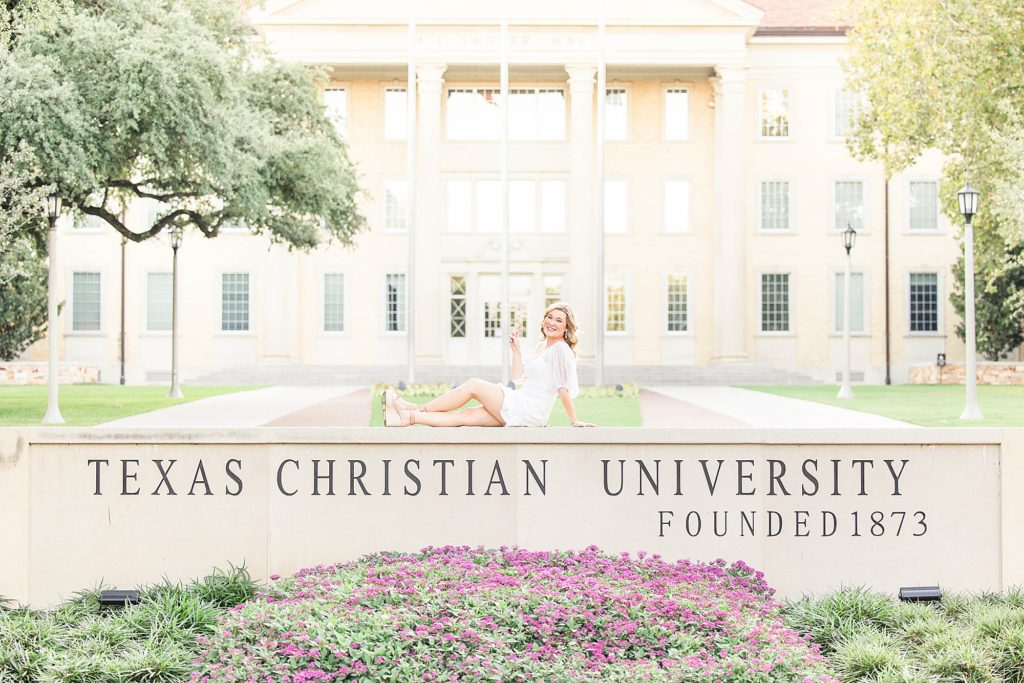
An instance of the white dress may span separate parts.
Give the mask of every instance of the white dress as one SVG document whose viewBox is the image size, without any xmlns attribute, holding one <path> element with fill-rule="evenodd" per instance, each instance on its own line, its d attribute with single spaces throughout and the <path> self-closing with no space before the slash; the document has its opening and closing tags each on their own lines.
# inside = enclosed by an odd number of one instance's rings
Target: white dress
<svg viewBox="0 0 1024 683">
<path fill-rule="evenodd" d="M 541 351 L 546 342 L 539 343 L 524 362 L 523 375 L 517 380 L 518 388 L 514 390 L 499 383 L 504 393 L 504 398 L 500 412 L 506 426 L 546 426 L 559 389 L 563 387 L 567 389 L 571 398 L 575 398 L 579 392 L 575 355 L 566 342 L 561 340 Z"/>
</svg>

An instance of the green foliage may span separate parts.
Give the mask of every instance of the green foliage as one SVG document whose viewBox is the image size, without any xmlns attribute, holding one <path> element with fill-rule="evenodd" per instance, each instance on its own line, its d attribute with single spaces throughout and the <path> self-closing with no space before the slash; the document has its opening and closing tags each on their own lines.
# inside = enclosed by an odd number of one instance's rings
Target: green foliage
<svg viewBox="0 0 1024 683">
<path fill-rule="evenodd" d="M 48 312 L 47 285 L 48 269 L 38 256 L 31 241 L 25 237 L 16 237 L 6 247 L 0 250 L 0 272 L 5 271 L 12 273 L 8 279 L 0 279 L 0 361 L 12 360 L 34 342 L 43 338 L 46 331 Z"/>
<path fill-rule="evenodd" d="M 862 0 L 850 3 L 852 30 L 850 34 L 851 56 L 845 65 L 850 88 L 865 95 L 865 103 L 848 143 L 856 158 L 882 160 L 889 176 L 910 166 L 927 148 L 941 151 L 947 158 L 940 194 L 945 211 L 955 225 L 962 225 L 955 192 L 968 181 L 981 193 L 976 225 L 978 349 L 992 359 L 1024 342 L 1024 269 L 1020 260 L 1024 234 L 1024 107 L 1024 49 L 1024 6 L 1017 0 L 943 0 Z M 952 302 L 963 318 L 963 260 L 957 266 Z M 963 324 L 956 331 L 963 337 Z"/>
<path fill-rule="evenodd" d="M 178 682 L 187 679 L 200 649 L 196 638 L 212 633 L 217 620 L 227 609 L 255 597 L 257 587 L 244 568 L 231 567 L 226 571 L 216 570 L 209 576 L 184 585 L 167 582 L 142 588 L 141 604 L 111 609 L 99 605 L 99 588 L 81 592 L 49 613 L 24 609 L 0 610 L 0 681 L 24 682 L 49 681 L 84 683 L 119 681 Z"/>
<path fill-rule="evenodd" d="M 1001 354 L 1012 351 L 1024 344 L 1024 240 L 1010 242 L 994 231 L 978 231 L 975 236 L 975 310 L 977 350 L 990 360 L 998 360 Z M 966 339 L 965 326 L 963 321 L 965 306 L 964 282 L 965 274 L 964 258 L 961 254 L 953 269 L 954 285 L 950 299 L 961 320 L 957 325 L 956 332 L 961 339 Z"/>
<path fill-rule="evenodd" d="M 808 634 L 819 644 L 844 683 L 873 682 L 911 683 L 926 682 L 988 683 L 998 681 L 1017 683 L 1024 681 L 1024 606 L 1019 588 L 1004 593 L 948 594 L 939 603 L 899 603 L 894 597 L 859 589 L 844 589 L 819 598 L 806 597 L 786 604 L 782 613 L 786 623 L 798 632 Z"/>
<path fill-rule="evenodd" d="M 280 63 L 252 37 L 252 29 L 242 19 L 237 3 L 214 0 L 111 0 L 101 3 L 83 1 L 38 5 L 41 9 L 14 17 L 0 48 L 0 158 L 7 158 L 22 141 L 34 156 L 21 166 L 40 185 L 52 182 L 79 212 L 100 217 L 132 241 L 142 241 L 173 225 L 192 226 L 207 237 L 215 237 L 224 225 L 240 224 L 275 241 L 306 250 L 328 239 L 348 245 L 366 223 L 355 207 L 356 175 L 343 144 L 318 101 L 318 83 L 324 74 L 301 65 Z M 122 207 L 138 197 L 159 201 L 154 223 L 137 232 L 120 222 Z"/>
</svg>

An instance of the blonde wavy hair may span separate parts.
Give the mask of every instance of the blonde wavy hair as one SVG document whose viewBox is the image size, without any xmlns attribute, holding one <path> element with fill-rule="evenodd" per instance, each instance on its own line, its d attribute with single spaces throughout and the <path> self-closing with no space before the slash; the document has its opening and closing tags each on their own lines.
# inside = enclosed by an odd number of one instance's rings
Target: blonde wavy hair
<svg viewBox="0 0 1024 683">
<path fill-rule="evenodd" d="M 540 325 L 541 334 L 544 335 L 544 320 L 548 313 L 554 310 L 558 310 L 564 313 L 566 320 L 566 328 L 563 337 L 566 342 L 575 355 L 575 347 L 578 343 L 578 338 L 576 334 L 577 326 L 572 308 L 565 302 L 558 301 L 547 306 L 544 311 Z"/>
</svg>

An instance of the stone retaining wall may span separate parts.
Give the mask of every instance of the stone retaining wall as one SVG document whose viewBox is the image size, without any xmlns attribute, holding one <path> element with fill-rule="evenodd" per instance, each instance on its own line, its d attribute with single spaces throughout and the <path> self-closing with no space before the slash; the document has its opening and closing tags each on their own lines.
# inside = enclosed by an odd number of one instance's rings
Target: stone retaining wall
<svg viewBox="0 0 1024 683">
<path fill-rule="evenodd" d="M 964 364 L 948 364 L 942 367 L 932 364 L 911 366 L 909 382 L 913 384 L 965 384 L 966 373 Z M 1001 385 L 1019 385 L 1024 384 L 1024 362 L 1006 362 L 1004 363 L 978 363 L 976 370 L 976 380 L 978 384 Z"/>
<path fill-rule="evenodd" d="M 15 361 L 0 363 L 0 385 L 31 385 L 46 384 L 48 380 L 48 363 L 28 362 L 19 362 Z M 85 383 L 99 383 L 99 368 L 59 363 L 58 368 L 58 381 L 62 384 Z"/>
</svg>

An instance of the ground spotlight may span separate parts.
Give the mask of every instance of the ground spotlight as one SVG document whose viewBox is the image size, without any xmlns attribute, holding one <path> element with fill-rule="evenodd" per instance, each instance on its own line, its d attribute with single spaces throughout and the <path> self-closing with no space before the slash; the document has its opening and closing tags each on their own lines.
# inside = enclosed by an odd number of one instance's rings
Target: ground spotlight
<svg viewBox="0 0 1024 683">
<path fill-rule="evenodd" d="M 100 591 L 99 600 L 100 605 L 107 606 L 125 606 L 131 604 L 138 604 L 140 601 L 140 592 L 137 590 L 118 590 L 104 590 Z"/>
<path fill-rule="evenodd" d="M 941 592 L 939 586 L 918 586 L 914 587 L 901 587 L 899 590 L 899 600 L 906 602 L 919 602 L 936 601 L 941 600 Z"/>
</svg>

